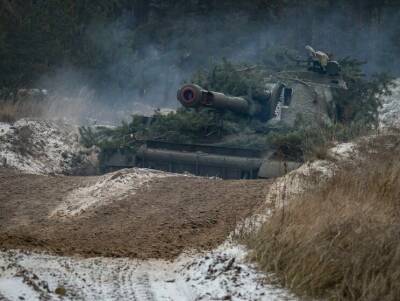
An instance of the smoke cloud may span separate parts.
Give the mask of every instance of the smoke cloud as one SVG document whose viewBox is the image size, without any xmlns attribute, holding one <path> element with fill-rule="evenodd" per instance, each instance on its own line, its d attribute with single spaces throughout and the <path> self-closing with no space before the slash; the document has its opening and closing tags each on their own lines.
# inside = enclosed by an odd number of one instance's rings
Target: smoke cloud
<svg viewBox="0 0 400 301">
<path fill-rule="evenodd" d="M 92 24 L 86 31 L 87 40 L 97 57 L 95 64 L 92 68 L 66 64 L 54 74 L 42 78 L 38 85 L 51 91 L 62 99 L 82 99 L 82 117 L 104 118 L 115 121 L 135 113 L 148 113 L 158 107 L 175 109 L 178 105 L 175 98 L 177 88 L 190 78 L 194 72 L 224 58 L 234 61 L 243 61 L 256 64 L 262 61 L 274 60 L 269 54 L 268 49 L 282 47 L 295 50 L 301 55 L 305 56 L 304 45 L 311 45 L 315 48 L 334 54 L 335 58 L 351 57 L 368 62 L 364 70 L 368 75 L 377 72 L 386 72 L 398 76 L 400 72 L 400 60 L 398 56 L 400 49 L 400 10 L 388 7 L 374 13 L 378 15 L 365 16 L 358 20 L 354 20 L 354 11 L 345 6 L 339 7 L 324 8 L 303 6 L 288 8 L 278 16 L 267 15 L 263 18 L 255 19 L 243 12 L 220 14 L 208 14 L 199 16 L 183 15 L 173 20 L 167 20 L 164 28 L 158 28 L 156 33 L 143 27 L 142 31 L 136 28 L 131 16 L 125 16 L 110 24 Z"/>
</svg>

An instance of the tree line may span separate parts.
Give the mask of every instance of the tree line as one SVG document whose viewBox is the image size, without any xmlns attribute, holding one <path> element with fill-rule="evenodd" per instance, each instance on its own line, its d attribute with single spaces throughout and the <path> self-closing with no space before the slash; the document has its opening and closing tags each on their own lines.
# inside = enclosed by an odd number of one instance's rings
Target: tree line
<svg viewBox="0 0 400 301">
<path fill-rule="evenodd" d="M 66 65 L 76 67 L 100 90 L 107 87 L 119 92 L 135 90 L 145 94 L 155 82 L 167 82 L 173 73 L 189 74 L 208 64 L 214 59 L 225 57 L 232 59 L 255 61 L 265 59 L 265 49 L 278 43 L 289 48 L 302 49 L 305 43 L 315 43 L 317 47 L 333 48 L 340 56 L 353 50 L 363 56 L 374 56 L 375 65 L 391 72 L 397 64 L 395 50 L 400 51 L 400 29 L 392 27 L 386 40 L 371 40 L 353 47 L 352 42 L 364 28 L 380 37 L 388 27 L 397 20 L 396 11 L 400 4 L 398 0 L 359 0 L 355 1 L 309 0 L 305 1 L 293 0 L 280 1 L 276 0 L 212 0 L 208 1 L 190 0 L 96 0 L 1 0 L 0 7 L 0 87 L 16 88 L 34 86 L 43 74 L 51 74 Z M 349 33 L 348 26 L 358 29 Z M 151 66 L 161 66 L 149 72 Z"/>
</svg>

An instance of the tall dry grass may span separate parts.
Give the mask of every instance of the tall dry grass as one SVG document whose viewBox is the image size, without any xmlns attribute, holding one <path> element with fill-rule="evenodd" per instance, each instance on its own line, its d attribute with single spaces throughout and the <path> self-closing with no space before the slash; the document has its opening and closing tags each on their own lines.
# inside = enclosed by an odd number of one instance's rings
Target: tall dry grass
<svg viewBox="0 0 400 301">
<path fill-rule="evenodd" d="M 287 207 L 277 211 L 275 215 L 262 226 L 261 230 L 246 237 L 245 241 L 252 250 L 252 258 L 263 270 L 275 272 L 282 284 L 300 295 L 333 300 L 400 300 L 400 135 L 377 136 L 360 148 L 363 159 L 345 167 L 323 186 L 305 192 L 297 199 L 291 201 Z"/>
</svg>

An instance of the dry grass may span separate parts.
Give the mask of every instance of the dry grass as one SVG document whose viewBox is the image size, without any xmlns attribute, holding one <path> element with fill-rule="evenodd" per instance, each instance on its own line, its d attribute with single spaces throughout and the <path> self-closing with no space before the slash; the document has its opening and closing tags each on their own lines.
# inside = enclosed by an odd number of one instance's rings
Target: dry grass
<svg viewBox="0 0 400 301">
<path fill-rule="evenodd" d="M 8 101 L 10 100 L 4 101 L 0 100 L 0 122 L 6 122 L 11 123 L 21 118 L 28 117 L 39 117 L 43 116 L 45 110 L 47 105 L 44 101 L 32 101 L 34 100 L 26 101 Z"/>
<path fill-rule="evenodd" d="M 272 219 L 266 222 L 260 231 L 246 238 L 246 242 L 253 251 L 252 257 L 264 270 L 276 273 L 283 285 L 290 288 L 299 295 L 334 300 L 399 300 L 400 296 L 400 141 L 399 135 L 387 135 L 374 138 L 362 147 L 363 158 L 362 162 L 345 167 L 323 186 L 307 192 L 274 215 Z"/>
</svg>

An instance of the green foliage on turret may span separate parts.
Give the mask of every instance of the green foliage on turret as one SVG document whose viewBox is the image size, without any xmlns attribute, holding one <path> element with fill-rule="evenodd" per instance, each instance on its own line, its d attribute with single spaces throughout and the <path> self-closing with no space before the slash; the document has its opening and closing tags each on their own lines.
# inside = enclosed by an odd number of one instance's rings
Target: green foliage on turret
<svg viewBox="0 0 400 301">
<path fill-rule="evenodd" d="M 192 77 L 191 82 L 199 85 L 208 90 L 221 92 L 233 96 L 247 96 L 253 93 L 263 91 L 265 88 L 265 78 L 267 74 L 267 69 L 263 66 L 252 65 L 243 63 L 234 63 L 227 60 L 223 59 L 221 63 L 218 63 L 212 66 L 207 70 L 199 70 Z"/>
<path fill-rule="evenodd" d="M 97 146 L 103 149 L 108 149 L 112 148 L 119 149 L 124 149 L 128 148 L 134 150 L 146 140 L 157 140 L 180 143 L 199 143 L 207 141 L 217 141 L 226 131 L 216 113 L 205 110 L 197 112 L 192 109 L 179 109 L 181 110 L 164 115 L 156 111 L 154 115 L 150 118 L 134 115 L 131 122 L 123 122 L 122 125 L 113 128 L 99 127 L 95 129 L 88 127 L 82 127 L 80 131 L 82 138 L 82 142 L 86 147 Z"/>
</svg>

